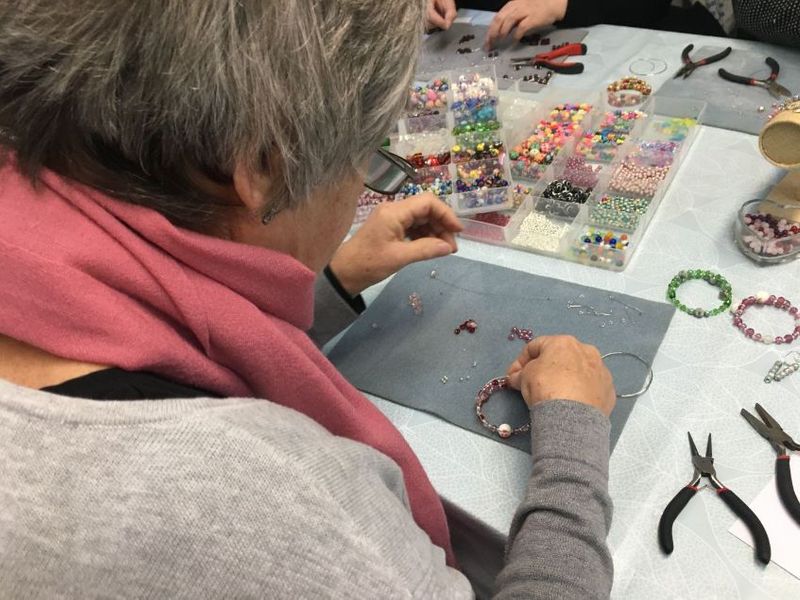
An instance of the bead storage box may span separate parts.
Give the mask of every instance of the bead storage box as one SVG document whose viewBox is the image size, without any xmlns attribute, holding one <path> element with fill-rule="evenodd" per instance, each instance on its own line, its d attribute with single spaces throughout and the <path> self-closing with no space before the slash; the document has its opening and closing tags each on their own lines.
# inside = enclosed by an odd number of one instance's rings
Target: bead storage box
<svg viewBox="0 0 800 600">
<path fill-rule="evenodd" d="M 560 252 L 562 241 L 569 232 L 572 224 L 592 195 L 595 189 L 603 189 L 607 186 L 611 169 L 608 165 L 587 161 L 583 156 L 575 154 L 564 154 L 557 159 L 531 191 L 529 203 L 523 205 L 520 209 L 522 218 L 519 222 L 520 227 L 509 240 L 510 245 L 525 250 L 556 255 Z"/>
<path fill-rule="evenodd" d="M 516 182 L 536 183 L 560 153 L 568 149 L 583 133 L 585 124 L 600 102 L 601 95 L 575 91 L 574 96 L 575 100 L 567 101 L 550 96 L 544 97 L 538 106 L 519 116 L 506 122 L 506 137 L 510 143 L 509 152 L 511 174 Z"/>
<path fill-rule="evenodd" d="M 390 138 L 390 150 L 410 161 L 417 169 L 416 177 L 401 191 L 402 197 L 430 191 L 443 199 L 461 216 L 506 209 L 512 206 L 509 190 L 510 177 L 504 132 L 499 117 L 499 99 L 494 65 L 466 69 L 418 76 L 410 91 L 409 110 L 398 126 L 398 133 Z"/>
<path fill-rule="evenodd" d="M 606 269 L 623 270 L 636 250 L 652 218 L 693 141 L 706 103 L 655 96 L 638 109 L 647 116 L 639 116 L 610 161 L 604 155 L 579 153 L 577 142 L 563 150 L 527 191 L 522 202 L 505 224 L 463 219 L 465 237 L 561 258 Z M 603 121 L 604 113 L 595 118 Z"/>
<path fill-rule="evenodd" d="M 611 165 L 612 170 L 608 185 L 595 191 L 577 216 L 569 233 L 564 239 L 561 254 L 564 258 L 585 264 L 615 270 L 625 269 L 640 243 L 656 211 L 694 140 L 706 105 L 698 101 L 658 96 L 650 99 L 641 108 L 650 115 L 642 122 L 640 132 L 621 146 L 620 154 Z"/>
<path fill-rule="evenodd" d="M 627 140 L 636 138 L 645 126 L 647 114 L 643 106 L 635 108 L 623 108 L 609 107 L 590 123 L 586 133 L 584 133 L 576 143 L 575 153 L 583 156 L 588 160 L 608 163 L 614 160 Z"/>
</svg>

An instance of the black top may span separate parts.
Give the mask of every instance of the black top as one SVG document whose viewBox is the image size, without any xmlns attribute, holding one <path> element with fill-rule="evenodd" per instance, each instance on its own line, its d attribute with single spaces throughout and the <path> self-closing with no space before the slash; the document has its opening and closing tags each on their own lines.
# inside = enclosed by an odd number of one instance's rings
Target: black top
<svg viewBox="0 0 800 600">
<path fill-rule="evenodd" d="M 585 27 L 600 24 L 620 25 L 707 35 L 726 36 L 725 32 L 713 16 L 701 4 L 694 4 L 687 8 L 675 7 L 671 6 L 671 0 L 568 0 L 565 18 L 556 25 L 563 27 Z M 470 8 L 489 11 L 499 11 L 509 0 L 457 0 L 457 6 L 464 8 Z"/>
<path fill-rule="evenodd" d="M 95 400 L 131 400 L 212 397 L 221 397 L 217 394 L 186 385 L 146 372 L 131 372 L 116 368 L 109 368 L 67 381 L 57 385 L 42 388 L 43 391 L 65 396 Z"/>
</svg>

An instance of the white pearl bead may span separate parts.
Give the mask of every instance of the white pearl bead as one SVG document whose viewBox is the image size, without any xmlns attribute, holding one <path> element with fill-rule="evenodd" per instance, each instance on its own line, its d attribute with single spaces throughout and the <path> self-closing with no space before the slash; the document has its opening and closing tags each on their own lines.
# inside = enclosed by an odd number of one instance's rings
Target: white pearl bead
<svg viewBox="0 0 800 600">
<path fill-rule="evenodd" d="M 510 437 L 512 432 L 512 428 L 507 424 L 502 424 L 497 427 L 497 432 L 500 437 L 505 439 Z"/>
<path fill-rule="evenodd" d="M 760 291 L 756 293 L 755 297 L 758 303 L 763 304 L 768 299 L 770 294 L 768 292 L 764 291 Z"/>
<path fill-rule="evenodd" d="M 762 342 L 765 344 L 773 344 L 774 340 L 773 336 L 765 335 L 763 336 L 762 337 Z"/>
</svg>

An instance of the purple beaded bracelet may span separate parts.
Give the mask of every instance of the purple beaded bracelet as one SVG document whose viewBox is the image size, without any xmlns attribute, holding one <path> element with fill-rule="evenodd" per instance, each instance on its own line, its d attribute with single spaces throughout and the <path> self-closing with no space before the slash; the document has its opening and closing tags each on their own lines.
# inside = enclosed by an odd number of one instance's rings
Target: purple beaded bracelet
<svg viewBox="0 0 800 600">
<path fill-rule="evenodd" d="M 764 292 L 759 292 L 757 295 L 745 298 L 736 309 L 733 314 L 733 324 L 749 338 L 761 343 L 768 344 L 789 344 L 800 337 L 800 312 L 797 307 L 792 306 L 791 302 L 782 297 L 777 297 Z M 774 337 L 769 335 L 762 335 L 746 325 L 742 318 L 745 311 L 750 307 L 757 304 L 762 305 L 773 306 L 789 313 L 795 321 L 795 326 L 792 332 L 783 336 L 779 335 Z"/>
<path fill-rule="evenodd" d="M 484 427 L 497 434 L 501 438 L 506 439 L 516 434 L 529 432 L 532 424 L 529 422 L 517 428 L 513 428 L 508 424 L 504 423 L 498 426 L 490 423 L 483 413 L 483 405 L 488 401 L 492 394 L 500 390 L 509 388 L 509 381 L 507 377 L 504 377 L 491 380 L 483 386 L 476 396 L 476 410 L 477 418 Z"/>
</svg>

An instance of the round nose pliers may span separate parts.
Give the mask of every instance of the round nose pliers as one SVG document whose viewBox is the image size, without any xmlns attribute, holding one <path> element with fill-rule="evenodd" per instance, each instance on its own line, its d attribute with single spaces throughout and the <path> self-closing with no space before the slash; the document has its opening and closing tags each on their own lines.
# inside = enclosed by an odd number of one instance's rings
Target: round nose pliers
<svg viewBox="0 0 800 600">
<path fill-rule="evenodd" d="M 728 506 L 746 525 L 752 534 L 756 547 L 755 551 L 757 559 L 765 565 L 769 563 L 771 558 L 771 547 L 769 539 L 763 525 L 755 514 L 736 494 L 726 487 L 717 478 L 713 464 L 711 435 L 709 434 L 707 443 L 706 456 L 701 456 L 697 449 L 690 433 L 688 435 L 691 452 L 694 474 L 690 483 L 678 492 L 665 509 L 659 521 L 658 530 L 659 545 L 666 554 L 671 554 L 673 549 L 672 526 L 677 517 L 699 489 L 698 485 L 703 477 L 708 478 L 719 496 Z"/>
<path fill-rule="evenodd" d="M 781 427 L 778 422 L 758 403 L 754 406 L 764 423 L 745 409 L 741 409 L 741 414 L 755 430 L 771 444 L 778 454 L 776 461 L 776 479 L 779 496 L 783 505 L 795 521 L 800 525 L 800 504 L 794 490 L 789 462 L 790 458 L 788 450 L 799 451 L 800 447 Z"/>
</svg>

